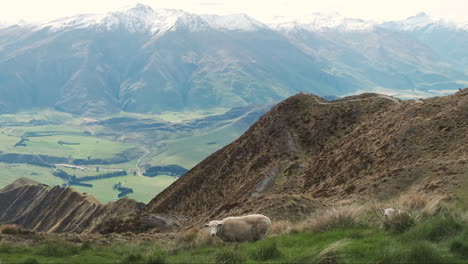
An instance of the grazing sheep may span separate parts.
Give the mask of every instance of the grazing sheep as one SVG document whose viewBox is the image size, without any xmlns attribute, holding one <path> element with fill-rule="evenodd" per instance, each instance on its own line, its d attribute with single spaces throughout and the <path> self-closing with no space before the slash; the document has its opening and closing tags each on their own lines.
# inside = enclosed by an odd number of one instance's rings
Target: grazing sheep
<svg viewBox="0 0 468 264">
<path fill-rule="evenodd" d="M 383 212 L 383 216 L 384 214 L 385 219 L 390 219 L 397 215 L 408 214 L 409 216 L 409 213 L 405 211 L 401 210 L 399 210 L 391 208 L 387 208 L 385 209 L 381 209 Z"/>
<path fill-rule="evenodd" d="M 210 228 L 210 233 L 213 237 L 217 236 L 225 242 L 235 242 L 248 241 L 252 242 L 264 238 L 271 224 L 270 218 L 260 214 L 253 214 L 249 215 L 237 217 L 228 217 L 220 221 L 211 221 L 207 224 L 203 225 Z"/>
</svg>

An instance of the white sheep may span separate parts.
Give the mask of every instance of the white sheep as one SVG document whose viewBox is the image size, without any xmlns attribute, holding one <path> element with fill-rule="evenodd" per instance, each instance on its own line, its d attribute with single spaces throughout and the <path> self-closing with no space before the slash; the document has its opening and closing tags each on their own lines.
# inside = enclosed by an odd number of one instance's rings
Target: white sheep
<svg viewBox="0 0 468 264">
<path fill-rule="evenodd" d="M 235 242 L 248 241 L 253 242 L 262 239 L 266 234 L 271 224 L 270 218 L 260 214 L 253 214 L 237 217 L 228 217 L 220 221 L 211 221 L 203 226 L 209 227 L 211 236 L 217 236 L 225 242 Z"/>
<path fill-rule="evenodd" d="M 385 219 L 390 219 L 396 216 L 396 215 L 400 215 L 407 214 L 409 217 L 409 213 L 405 211 L 391 208 L 387 208 L 385 209 L 381 209 L 383 212 L 383 216 L 384 214 Z"/>
</svg>

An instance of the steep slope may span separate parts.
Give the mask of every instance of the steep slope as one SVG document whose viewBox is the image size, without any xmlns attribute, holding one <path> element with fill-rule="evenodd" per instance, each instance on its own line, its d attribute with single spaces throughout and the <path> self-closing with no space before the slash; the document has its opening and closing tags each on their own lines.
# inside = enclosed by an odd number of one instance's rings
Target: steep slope
<svg viewBox="0 0 468 264">
<path fill-rule="evenodd" d="M 168 214 L 186 217 L 196 222 L 232 214 L 241 214 L 251 212 L 264 212 L 276 218 L 301 216 L 321 204 L 345 200 L 387 199 L 408 192 L 424 192 L 464 196 L 462 186 L 467 186 L 468 139 L 468 88 L 453 95 L 425 100 L 401 101 L 391 97 L 375 94 L 364 94 L 329 102 L 312 94 L 298 94 L 283 101 L 266 114 L 240 138 L 207 158 L 153 199 L 133 222 L 137 225 L 140 218 L 155 214 Z"/>
<path fill-rule="evenodd" d="M 57 186 L 53 187 L 37 183 L 28 179 L 22 178 L 0 190 L 0 223 L 11 223 L 20 225 L 31 230 L 43 232 L 100 232 L 106 228 L 106 223 L 116 218 L 124 218 L 134 214 L 143 207 L 143 203 L 138 203 L 133 200 L 127 199 L 122 199 L 115 202 L 104 205 L 99 202 L 93 197 L 89 195 L 80 193 L 70 188 L 65 188 Z"/>
</svg>

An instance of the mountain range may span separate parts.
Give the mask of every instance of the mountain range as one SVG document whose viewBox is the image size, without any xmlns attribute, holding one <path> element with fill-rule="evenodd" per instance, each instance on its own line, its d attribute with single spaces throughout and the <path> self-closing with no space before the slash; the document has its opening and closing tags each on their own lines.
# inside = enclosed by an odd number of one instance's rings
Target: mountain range
<svg viewBox="0 0 468 264">
<path fill-rule="evenodd" d="M 336 14 L 313 14 L 309 17 L 296 20 L 278 19 L 266 24 L 244 14 L 225 15 L 199 15 L 172 9 L 154 9 L 138 3 L 134 8 L 100 15 L 78 15 L 44 23 L 0 26 L 0 113 L 12 113 L 23 110 L 42 108 L 53 108 L 70 113 L 100 115 L 125 111 L 143 113 L 242 106 L 277 101 L 302 91 L 324 96 L 342 96 L 365 91 L 377 91 L 401 97 L 424 97 L 448 93 L 468 83 L 466 44 L 468 40 L 468 26 L 431 18 L 424 13 L 401 21 L 378 23 L 343 17 Z"/>
</svg>

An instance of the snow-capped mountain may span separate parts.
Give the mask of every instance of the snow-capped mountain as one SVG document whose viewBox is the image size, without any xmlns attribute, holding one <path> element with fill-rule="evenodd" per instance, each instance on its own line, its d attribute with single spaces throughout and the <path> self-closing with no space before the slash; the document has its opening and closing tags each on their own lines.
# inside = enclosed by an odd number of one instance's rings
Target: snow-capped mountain
<svg viewBox="0 0 468 264">
<path fill-rule="evenodd" d="M 354 31 L 371 30 L 375 23 L 358 19 L 346 17 L 338 13 L 313 13 L 310 15 L 294 19 L 287 17 L 276 17 L 268 24 L 273 28 L 283 31 L 299 30 L 314 31 L 339 30 L 344 31 Z"/>
<path fill-rule="evenodd" d="M 174 31 L 177 27 L 186 29 L 192 31 L 202 31 L 211 29 L 222 30 L 230 30 L 253 31 L 268 28 L 264 24 L 244 14 L 234 14 L 221 16 L 219 15 L 198 15 L 175 9 L 153 9 L 149 6 L 138 3 L 135 7 L 120 11 L 111 12 L 103 15 L 99 14 L 85 14 L 56 20 L 42 24 L 37 28 L 42 29 L 47 28 L 53 31 L 87 28 L 93 28 L 103 30 L 114 30 L 121 27 L 131 32 L 142 32 L 157 33 L 161 34 L 167 31 Z"/>
<path fill-rule="evenodd" d="M 200 15 L 212 28 L 220 30 L 232 30 L 253 31 L 263 29 L 267 29 L 268 26 L 250 17 L 245 14 L 237 14 L 225 15 L 223 16 L 210 14 Z"/>
<path fill-rule="evenodd" d="M 435 18 L 423 12 L 413 16 L 409 17 L 406 19 L 398 21 L 394 21 L 384 22 L 378 26 L 394 30 L 405 31 L 428 30 L 434 30 L 442 28 L 446 28 L 456 30 L 468 30 L 467 23 L 458 23 L 444 19 L 440 18 Z"/>
<path fill-rule="evenodd" d="M 172 9 L 162 9 L 154 10 L 149 6 L 138 4 L 134 7 L 126 10 L 111 12 L 103 15 L 99 14 L 87 14 L 64 18 L 46 23 L 39 26 L 40 29 L 47 28 L 53 31 L 87 28 L 92 28 L 104 30 L 114 30 L 121 27 L 131 32 L 142 32 L 159 33 L 171 30 L 175 30 L 176 27 L 183 27 L 192 31 L 197 31 L 206 29 L 208 25 L 205 21 L 198 16 L 180 10 Z"/>
<path fill-rule="evenodd" d="M 244 14 L 226 15 L 199 15 L 172 9 L 156 9 L 140 4 L 132 8 L 99 15 L 92 14 L 80 15 L 37 24 L 24 24 L 0 28 L 0 114 L 34 108 L 54 107 L 67 112 L 97 114 L 125 111 L 147 113 L 218 107 L 231 107 L 276 101 L 301 91 L 324 95 L 345 95 L 360 91 L 397 91 L 402 94 L 430 95 L 453 91 L 468 83 L 468 55 L 465 47 L 468 46 L 468 32 L 448 24 L 435 23 L 425 16 L 383 24 L 345 17 L 338 14 L 315 14 L 297 19 L 277 18 L 266 25 Z M 421 30 L 407 30 L 411 28 L 421 28 Z M 432 27 L 436 24 L 446 27 Z"/>
</svg>

